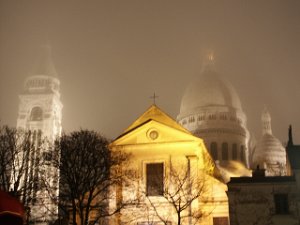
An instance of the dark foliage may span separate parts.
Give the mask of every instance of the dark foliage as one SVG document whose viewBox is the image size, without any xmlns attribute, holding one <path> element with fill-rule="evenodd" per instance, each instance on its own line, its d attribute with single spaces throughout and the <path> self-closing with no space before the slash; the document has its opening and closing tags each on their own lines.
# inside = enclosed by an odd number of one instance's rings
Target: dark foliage
<svg viewBox="0 0 300 225">
<path fill-rule="evenodd" d="M 72 223 L 76 225 L 76 216 L 80 219 L 77 223 L 84 225 L 103 222 L 104 218 L 116 212 L 109 212 L 108 207 L 108 202 L 112 197 L 109 191 L 109 188 L 122 180 L 123 177 L 113 172 L 119 166 L 127 160 L 128 156 L 119 152 L 111 152 L 108 147 L 108 140 L 96 132 L 85 130 L 81 130 L 67 134 L 63 134 L 60 139 L 55 143 L 56 150 L 54 152 L 60 153 L 60 157 L 53 157 L 53 163 L 60 168 L 60 197 L 59 204 L 66 216 L 70 216 Z M 69 215 L 68 211 L 72 211 L 71 215 Z"/>
</svg>

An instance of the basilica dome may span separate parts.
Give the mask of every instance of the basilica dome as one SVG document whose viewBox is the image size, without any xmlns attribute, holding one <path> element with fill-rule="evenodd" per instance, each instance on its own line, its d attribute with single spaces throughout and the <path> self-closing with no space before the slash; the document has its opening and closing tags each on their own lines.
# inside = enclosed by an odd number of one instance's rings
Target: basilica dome
<svg viewBox="0 0 300 225">
<path fill-rule="evenodd" d="M 186 90 L 182 98 L 180 110 L 180 115 L 185 116 L 196 112 L 203 107 L 218 106 L 222 107 L 223 106 L 239 110 L 241 110 L 241 103 L 239 97 L 236 92 L 233 86 L 229 82 L 222 78 L 219 74 L 215 72 L 212 66 L 206 66 L 198 78 L 189 85 Z"/>
<path fill-rule="evenodd" d="M 223 164 L 232 160 L 239 162 L 248 167 L 248 131 L 246 125 L 246 117 L 242 109 L 239 97 L 233 86 L 225 79 L 218 74 L 214 68 L 214 63 L 211 59 L 204 66 L 202 71 L 199 75 L 187 88 L 182 98 L 180 112 L 177 118 L 178 122 L 193 134 L 203 139 L 213 159 Z"/>
</svg>

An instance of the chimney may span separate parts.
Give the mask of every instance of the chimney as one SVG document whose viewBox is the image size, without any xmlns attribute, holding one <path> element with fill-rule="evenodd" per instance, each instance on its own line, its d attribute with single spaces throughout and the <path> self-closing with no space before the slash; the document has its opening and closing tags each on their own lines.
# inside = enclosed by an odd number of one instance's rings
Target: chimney
<svg viewBox="0 0 300 225">
<path fill-rule="evenodd" d="M 253 170 L 252 173 L 252 177 L 255 178 L 261 178 L 265 177 L 265 169 L 260 169 L 259 165 L 258 164 L 256 170 Z"/>
</svg>

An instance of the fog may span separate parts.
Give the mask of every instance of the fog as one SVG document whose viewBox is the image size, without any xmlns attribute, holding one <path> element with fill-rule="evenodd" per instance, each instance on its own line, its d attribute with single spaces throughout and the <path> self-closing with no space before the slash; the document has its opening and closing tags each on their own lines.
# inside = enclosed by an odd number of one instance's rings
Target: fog
<svg viewBox="0 0 300 225">
<path fill-rule="evenodd" d="M 216 70 L 232 83 L 240 97 L 243 109 L 248 119 L 248 127 L 258 140 L 261 134 L 260 116 L 265 104 L 268 108 L 272 117 L 273 134 L 283 142 L 287 142 L 287 131 L 289 124 L 293 124 L 294 138 L 300 145 L 300 62 L 300 1 L 164 1 L 158 0 L 144 1 L 32 1 L 0 0 L 0 116 L 1 124 L 16 125 L 18 109 L 18 96 L 22 91 L 24 79 L 31 75 L 40 50 L 40 46 L 47 44 L 52 46 L 52 56 L 61 84 L 61 98 L 63 105 L 63 130 L 69 131 L 81 128 L 94 129 L 111 138 L 116 137 L 153 103 L 151 97 L 155 93 L 160 97 L 156 99 L 157 105 L 174 118 L 178 115 L 182 96 L 187 85 L 200 74 L 203 60 L 209 52 L 214 52 Z"/>
</svg>

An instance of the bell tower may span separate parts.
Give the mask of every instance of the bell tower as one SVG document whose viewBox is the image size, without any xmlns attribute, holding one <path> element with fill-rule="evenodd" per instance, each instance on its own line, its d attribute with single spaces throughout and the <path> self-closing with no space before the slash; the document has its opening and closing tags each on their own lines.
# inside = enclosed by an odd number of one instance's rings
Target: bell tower
<svg viewBox="0 0 300 225">
<path fill-rule="evenodd" d="M 51 142 L 53 142 L 57 136 L 60 136 L 61 132 L 62 108 L 63 106 L 60 100 L 59 88 L 60 84 L 51 56 L 51 50 L 49 46 L 44 46 L 41 53 L 42 53 L 34 71 L 34 74 L 25 80 L 23 92 L 19 97 L 20 102 L 19 105 L 19 112 L 17 122 L 17 127 L 33 131 L 39 131 Z"/>
<path fill-rule="evenodd" d="M 62 116 L 62 108 L 63 106 L 60 99 L 60 94 L 59 90 L 60 82 L 57 76 L 57 73 L 52 60 L 51 53 L 51 48 L 48 46 L 43 46 L 40 53 L 41 53 L 33 72 L 32 75 L 25 80 L 23 91 L 19 96 L 19 109 L 17 123 L 17 128 L 32 132 L 32 139 L 36 145 L 35 150 L 30 158 L 31 160 L 36 161 L 41 158 L 43 161 L 52 154 L 51 147 L 54 143 L 55 139 L 61 135 L 62 128 L 61 124 Z M 36 224 L 48 224 L 48 222 L 54 220 L 58 213 L 58 209 L 47 191 L 42 189 L 43 185 L 38 185 L 38 189 L 33 191 L 32 198 L 34 202 L 29 203 L 30 207 L 32 221 L 33 219 Z M 43 179 L 47 181 L 51 190 L 54 191 L 54 195 L 58 196 L 59 188 L 59 171 L 49 163 L 45 163 L 39 166 L 42 167 L 37 170 L 33 165 L 31 171 L 39 182 Z M 46 148 L 40 148 L 39 143 L 46 140 L 48 144 Z M 32 162 L 27 162 L 31 165 L 35 164 Z M 27 178 L 24 178 L 25 182 Z"/>
</svg>

